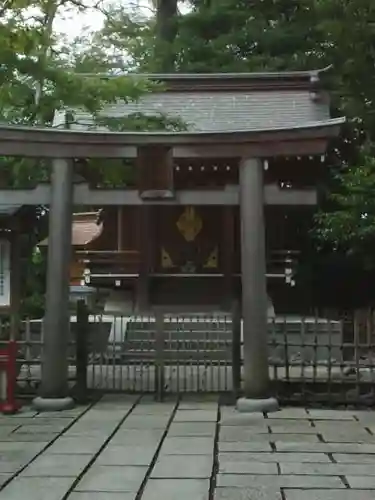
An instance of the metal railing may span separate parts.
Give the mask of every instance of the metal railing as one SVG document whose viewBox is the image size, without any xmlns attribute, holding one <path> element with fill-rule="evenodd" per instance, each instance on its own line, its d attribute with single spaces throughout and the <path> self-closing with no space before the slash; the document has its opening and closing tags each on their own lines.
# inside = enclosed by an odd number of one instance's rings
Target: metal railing
<svg viewBox="0 0 375 500">
<path fill-rule="evenodd" d="M 76 316 L 71 316 L 71 329 L 68 333 L 69 379 L 72 387 L 77 381 L 77 373 L 82 373 L 82 366 L 77 372 L 77 365 L 81 356 L 77 354 L 78 346 L 84 344 L 84 350 L 87 354 L 84 364 L 85 390 L 103 391 L 144 392 L 155 393 L 160 397 L 167 393 L 201 392 L 231 393 L 240 391 L 243 374 L 243 334 L 241 321 L 239 348 L 235 350 L 234 323 L 232 315 L 217 313 L 186 314 L 161 314 L 146 316 L 124 316 L 117 314 L 102 313 L 86 315 L 86 334 Z M 375 404 L 374 384 L 375 380 L 375 341 L 374 314 L 366 315 L 366 322 L 358 315 L 344 321 L 326 318 L 289 316 L 277 317 L 268 321 L 269 373 L 274 391 L 281 400 L 293 400 L 303 403 L 310 401 Z M 22 322 L 19 342 L 18 379 L 19 390 L 23 392 L 35 392 L 41 379 L 41 362 L 43 351 L 43 335 L 42 322 L 37 320 L 27 320 Z M 0 334 L 0 338 L 7 338 L 5 331 Z"/>
</svg>

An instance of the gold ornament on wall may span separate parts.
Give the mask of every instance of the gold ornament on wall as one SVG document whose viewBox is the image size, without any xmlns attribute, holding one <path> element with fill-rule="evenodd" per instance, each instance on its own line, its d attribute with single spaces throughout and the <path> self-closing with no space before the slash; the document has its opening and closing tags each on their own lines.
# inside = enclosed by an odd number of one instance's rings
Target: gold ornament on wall
<svg viewBox="0 0 375 500">
<path fill-rule="evenodd" d="M 169 269 L 174 267 L 174 264 L 169 254 L 165 249 L 163 246 L 161 249 L 161 267 L 164 269 Z"/>
<path fill-rule="evenodd" d="M 203 225 L 202 220 L 196 211 L 194 207 L 186 207 L 184 211 L 179 218 L 177 222 L 177 227 L 179 231 L 184 238 L 187 242 L 191 242 L 195 240 L 195 239 L 202 229 Z"/>
<path fill-rule="evenodd" d="M 216 269 L 218 266 L 218 247 L 215 247 L 210 254 L 205 264 L 204 263 L 204 268 L 209 269 Z"/>
</svg>

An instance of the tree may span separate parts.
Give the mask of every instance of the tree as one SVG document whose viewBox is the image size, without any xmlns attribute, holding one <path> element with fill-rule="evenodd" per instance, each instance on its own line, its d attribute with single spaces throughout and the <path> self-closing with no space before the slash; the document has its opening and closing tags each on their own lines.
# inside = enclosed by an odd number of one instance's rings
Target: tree
<svg viewBox="0 0 375 500">
<path fill-rule="evenodd" d="M 104 123 L 109 129 L 120 130 L 161 129 L 180 125 L 161 115 L 149 118 L 137 115 L 119 120 L 104 119 L 102 111 L 106 105 L 113 104 L 120 99 L 126 101 L 135 100 L 158 86 L 144 78 L 116 75 L 120 60 L 118 56 L 113 56 L 100 46 L 99 40 L 87 52 L 95 34 L 89 34 L 71 43 L 58 39 L 54 29 L 55 20 L 62 9 L 85 10 L 85 5 L 79 0 L 6 0 L 2 5 L 0 12 L 0 119 L 11 124 L 51 126 L 55 110 L 69 109 L 69 127 L 76 121 L 75 110 L 83 110 L 91 116 L 93 126 Z M 37 206 L 29 216 L 33 230 L 23 237 L 23 256 L 27 260 L 24 295 L 31 295 L 38 289 L 35 280 L 39 281 L 43 276 L 41 256 L 32 251 L 45 234 L 48 209 Z M 49 178 L 49 162 L 44 160 L 10 158 L 1 158 L 1 182 L 10 187 L 26 187 Z M 93 176 L 97 181 L 107 185 L 116 185 L 125 180 L 130 169 L 119 168 L 118 162 L 104 170 L 102 163 L 92 162 L 88 165 L 84 158 L 75 167 L 81 174 Z M 28 297 L 28 304 L 32 303 L 33 311 L 39 297 Z M 102 73 L 113 73 L 111 78 L 103 78 Z M 121 69 L 126 69 L 126 62 L 122 59 Z M 91 72 L 90 77 L 80 72 Z"/>
</svg>

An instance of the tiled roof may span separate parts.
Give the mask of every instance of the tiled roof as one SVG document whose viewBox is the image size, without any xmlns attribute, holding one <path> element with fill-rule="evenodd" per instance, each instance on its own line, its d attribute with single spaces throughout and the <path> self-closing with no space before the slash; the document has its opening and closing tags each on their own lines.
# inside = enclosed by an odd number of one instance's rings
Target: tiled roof
<svg viewBox="0 0 375 500">
<path fill-rule="evenodd" d="M 329 107 L 326 101 L 316 102 L 312 100 L 309 92 L 305 90 L 291 90 L 259 91 L 251 92 L 242 90 L 234 91 L 200 91 L 188 91 L 160 92 L 148 94 L 138 102 L 130 103 L 121 103 L 105 108 L 103 115 L 114 117 L 122 117 L 135 113 L 143 113 L 147 115 L 166 115 L 171 118 L 179 118 L 192 131 L 205 131 L 210 132 L 246 130 L 275 127 L 292 127 L 311 122 L 323 121 L 329 119 Z M 90 115 L 76 111 L 76 119 L 80 127 L 85 128 L 92 123 Z"/>
<path fill-rule="evenodd" d="M 73 214 L 72 235 L 72 246 L 85 246 L 93 241 L 101 235 L 103 228 L 103 224 L 98 222 L 98 212 L 89 212 L 85 213 L 81 213 Z M 48 237 L 40 242 L 39 246 L 48 246 Z"/>
</svg>

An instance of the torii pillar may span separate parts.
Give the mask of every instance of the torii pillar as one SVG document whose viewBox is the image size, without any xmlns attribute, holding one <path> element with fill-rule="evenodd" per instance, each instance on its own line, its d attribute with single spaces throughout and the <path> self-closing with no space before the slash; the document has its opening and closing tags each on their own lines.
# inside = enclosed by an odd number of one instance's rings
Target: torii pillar
<svg viewBox="0 0 375 500">
<path fill-rule="evenodd" d="M 69 284 L 70 276 L 69 269 L 71 253 L 73 187 L 73 163 L 71 159 L 60 158 L 53 160 L 52 167 L 50 213 L 49 222 L 49 234 L 46 301 L 46 310 L 43 327 L 44 337 L 42 363 L 42 380 L 39 396 L 33 400 L 33 404 L 38 411 L 56 411 L 68 409 L 75 405 L 68 393 L 68 342 L 70 327 L 69 302 Z"/>
<path fill-rule="evenodd" d="M 266 270 L 264 203 L 263 160 L 250 158 L 242 160 L 240 166 L 240 208 L 241 230 L 241 265 L 242 287 L 242 306 L 244 357 L 244 397 L 237 400 L 237 410 L 244 412 L 253 412 L 257 411 L 266 412 L 278 410 L 278 404 L 276 399 L 270 397 L 270 384 L 268 358 L 268 342 Z"/>
</svg>

